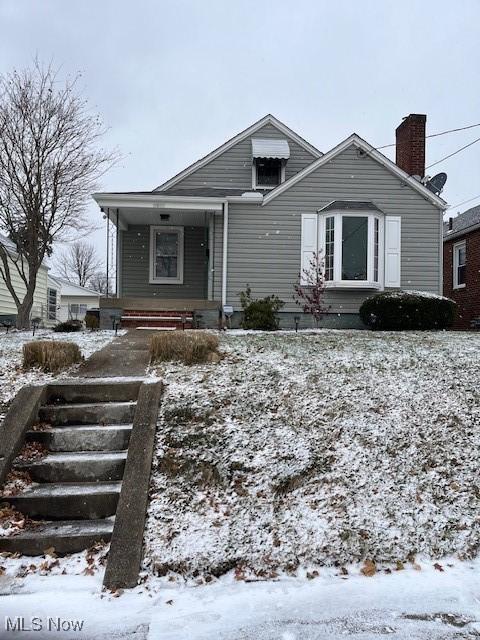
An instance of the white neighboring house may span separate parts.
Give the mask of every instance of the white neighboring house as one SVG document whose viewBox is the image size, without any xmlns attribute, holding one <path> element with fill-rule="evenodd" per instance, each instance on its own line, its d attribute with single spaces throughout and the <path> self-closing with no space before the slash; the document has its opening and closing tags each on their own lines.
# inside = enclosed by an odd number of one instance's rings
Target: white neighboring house
<svg viewBox="0 0 480 640">
<path fill-rule="evenodd" d="M 47 293 L 48 267 L 43 263 L 38 272 L 33 304 L 31 314 L 31 318 L 41 318 L 43 324 L 47 325 L 51 324 L 48 320 L 48 306 Z M 25 295 L 26 287 L 15 266 L 14 261 L 17 255 L 14 243 L 4 235 L 0 234 L 0 242 L 7 250 L 8 254 L 12 256 L 8 261 L 13 285 L 16 293 L 21 301 Z M 2 316 L 17 316 L 17 308 L 13 298 L 10 293 L 2 276 L 0 274 L 0 321 Z M 4 265 L 0 260 L 0 269 Z"/>
<path fill-rule="evenodd" d="M 63 322 L 72 319 L 84 320 L 87 309 L 99 307 L 100 296 L 99 292 L 77 285 L 57 276 L 48 275 L 48 282 L 49 312 L 49 319 L 58 322 Z"/>
</svg>

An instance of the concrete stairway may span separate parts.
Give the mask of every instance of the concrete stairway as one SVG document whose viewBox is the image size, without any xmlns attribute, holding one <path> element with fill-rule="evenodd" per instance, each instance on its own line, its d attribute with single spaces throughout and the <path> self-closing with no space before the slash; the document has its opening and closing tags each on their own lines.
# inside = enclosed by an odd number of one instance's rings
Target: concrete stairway
<svg viewBox="0 0 480 640">
<path fill-rule="evenodd" d="M 109 541 L 111 537 L 121 486 L 140 382 L 134 381 L 122 382 L 77 381 L 50 385 L 38 415 L 40 427 L 35 427 L 26 433 L 26 442 L 38 442 L 47 448 L 46 456 L 37 459 L 16 461 L 13 468 L 29 472 L 34 484 L 21 493 L 4 499 L 20 512 L 36 521 L 35 526 L 26 529 L 11 537 L 0 537 L 0 550 L 32 555 L 42 554 L 46 548 L 54 547 L 57 554 L 78 552 L 100 540 Z"/>
</svg>

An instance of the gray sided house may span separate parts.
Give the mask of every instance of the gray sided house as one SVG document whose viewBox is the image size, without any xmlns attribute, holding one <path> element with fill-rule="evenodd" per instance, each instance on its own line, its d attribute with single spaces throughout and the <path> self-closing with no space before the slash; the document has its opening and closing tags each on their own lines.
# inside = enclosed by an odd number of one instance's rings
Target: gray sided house
<svg viewBox="0 0 480 640">
<path fill-rule="evenodd" d="M 398 127 L 396 164 L 391 161 L 355 133 L 324 154 L 270 114 L 150 192 L 94 193 L 95 200 L 117 230 L 117 268 L 116 297 L 102 300 L 102 323 L 107 327 L 113 317 L 121 318 L 123 326 L 208 326 L 217 327 L 225 308 L 234 307 L 233 327 L 241 320 L 239 293 L 249 284 L 255 298 L 275 294 L 286 303 L 280 314 L 282 327 L 292 327 L 294 315 L 301 315 L 301 326 L 312 327 L 311 318 L 303 316 L 293 298 L 293 288 L 301 272 L 308 267 L 315 251 L 324 261 L 328 313 L 323 326 L 361 327 L 358 311 L 364 298 L 386 289 L 412 289 L 442 294 L 442 215 L 447 203 L 424 186 L 425 146 L 425 116 L 412 114 Z"/>
</svg>

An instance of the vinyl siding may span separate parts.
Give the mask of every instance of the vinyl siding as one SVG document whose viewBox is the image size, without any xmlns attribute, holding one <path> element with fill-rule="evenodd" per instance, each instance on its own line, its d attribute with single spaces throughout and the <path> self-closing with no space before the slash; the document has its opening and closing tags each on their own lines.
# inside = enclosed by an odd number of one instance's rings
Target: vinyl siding
<svg viewBox="0 0 480 640">
<path fill-rule="evenodd" d="M 34 295 L 34 301 L 32 309 L 31 317 L 40 317 L 45 320 L 47 307 L 47 279 L 48 269 L 43 266 L 38 270 L 36 287 Z M 14 301 L 1 275 L 0 278 L 0 314 L 12 314 L 16 315 L 17 309 Z M 11 275 L 14 287 L 18 296 L 22 301 L 26 291 L 26 288 L 13 263 L 11 263 Z"/>
<path fill-rule="evenodd" d="M 149 284 L 150 229 L 149 225 L 131 225 L 127 231 L 122 231 L 121 254 L 121 263 L 122 267 L 121 280 L 121 295 L 125 297 L 191 298 L 207 298 L 207 293 L 206 231 L 205 227 L 184 227 L 184 283 L 180 285 L 165 285 Z"/>
<path fill-rule="evenodd" d="M 336 199 L 372 201 L 388 215 L 400 215 L 402 220 L 401 263 L 401 288 L 424 290 L 440 294 L 441 282 L 441 250 L 440 233 L 442 217 L 441 211 L 368 156 L 359 156 L 353 146 L 329 162 L 316 170 L 265 206 L 230 204 L 227 302 L 239 308 L 238 293 L 250 284 L 254 296 L 278 295 L 286 303 L 284 310 L 298 310 L 292 298 L 294 284 L 300 269 L 301 213 L 314 213 L 323 206 Z M 361 303 L 373 291 L 331 290 L 326 295 L 325 301 L 334 313 L 356 313 Z M 222 237 L 219 232 L 216 237 L 217 244 Z M 217 245 L 216 252 L 221 252 Z"/>
<path fill-rule="evenodd" d="M 57 321 L 65 321 L 69 319 L 71 314 L 69 312 L 70 305 L 75 304 L 82 305 L 86 305 L 87 309 L 99 307 L 99 296 L 71 296 L 61 295 L 60 291 L 59 308 L 57 311 Z M 86 314 L 77 314 L 72 317 L 83 320 Z"/>
<path fill-rule="evenodd" d="M 172 189 L 191 187 L 226 187 L 252 189 L 252 160 L 251 137 L 262 138 L 272 138 L 287 139 L 290 147 L 290 157 L 286 165 L 286 179 L 294 175 L 309 164 L 316 158 L 293 140 L 281 132 L 272 125 L 267 124 L 250 137 L 240 142 L 204 166 L 174 185 Z"/>
</svg>

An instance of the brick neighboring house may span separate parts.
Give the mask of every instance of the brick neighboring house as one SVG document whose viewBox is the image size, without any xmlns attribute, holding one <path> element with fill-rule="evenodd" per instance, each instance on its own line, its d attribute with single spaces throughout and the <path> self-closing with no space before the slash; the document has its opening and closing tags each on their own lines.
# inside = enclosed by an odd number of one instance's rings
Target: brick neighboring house
<svg viewBox="0 0 480 640">
<path fill-rule="evenodd" d="M 468 330 L 472 328 L 472 321 L 480 318 L 480 206 L 475 206 L 455 218 L 450 218 L 448 222 L 444 223 L 444 295 L 451 298 L 457 302 L 458 308 L 457 318 L 453 328 L 459 330 Z"/>
</svg>

